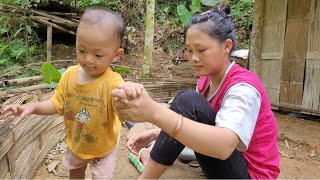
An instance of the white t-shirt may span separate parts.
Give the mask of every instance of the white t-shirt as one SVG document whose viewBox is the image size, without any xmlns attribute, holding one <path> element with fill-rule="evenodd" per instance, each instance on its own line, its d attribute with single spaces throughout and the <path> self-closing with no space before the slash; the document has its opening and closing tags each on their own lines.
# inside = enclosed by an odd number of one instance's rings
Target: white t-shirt
<svg viewBox="0 0 320 180">
<path fill-rule="evenodd" d="M 260 94 L 256 88 L 251 85 L 247 83 L 237 83 L 230 88 L 225 94 L 222 101 L 221 107 L 217 114 L 215 122 L 217 127 L 227 128 L 231 130 L 237 134 L 241 141 L 236 149 L 243 152 L 247 150 L 253 133 L 255 128 L 256 123 L 260 109 L 261 102 L 261 98 Z M 210 97 L 206 99 L 210 101 L 216 94 L 230 69 L 236 63 L 232 62 L 229 66 L 219 87 L 215 93 Z"/>
</svg>

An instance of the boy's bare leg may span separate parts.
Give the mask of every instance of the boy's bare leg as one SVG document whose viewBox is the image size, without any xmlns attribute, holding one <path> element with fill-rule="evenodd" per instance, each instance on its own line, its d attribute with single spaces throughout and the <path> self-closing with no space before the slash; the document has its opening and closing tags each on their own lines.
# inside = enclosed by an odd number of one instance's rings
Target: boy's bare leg
<svg viewBox="0 0 320 180">
<path fill-rule="evenodd" d="M 85 171 L 87 167 L 87 165 L 84 166 L 78 169 L 70 170 L 70 175 L 69 179 L 85 179 Z"/>
</svg>

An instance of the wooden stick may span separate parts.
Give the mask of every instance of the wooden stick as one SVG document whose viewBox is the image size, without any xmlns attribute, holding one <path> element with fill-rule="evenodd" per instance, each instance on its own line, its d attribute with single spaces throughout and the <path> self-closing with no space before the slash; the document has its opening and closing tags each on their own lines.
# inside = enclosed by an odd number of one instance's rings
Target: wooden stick
<svg viewBox="0 0 320 180">
<path fill-rule="evenodd" d="M 52 61 L 52 26 L 47 26 L 47 61 Z"/>
<path fill-rule="evenodd" d="M 78 16 L 77 13 L 72 13 L 58 12 L 46 12 L 51 15 L 56 15 L 69 16 L 74 16 L 72 17 L 77 16 Z"/>
<path fill-rule="evenodd" d="M 40 81 L 44 78 L 41 76 L 35 76 L 31 77 L 27 77 L 18 79 L 14 79 L 8 80 L 0 81 L 0 86 L 4 87 L 7 86 L 18 85 L 22 84 L 31 83 L 39 81 Z"/>
</svg>

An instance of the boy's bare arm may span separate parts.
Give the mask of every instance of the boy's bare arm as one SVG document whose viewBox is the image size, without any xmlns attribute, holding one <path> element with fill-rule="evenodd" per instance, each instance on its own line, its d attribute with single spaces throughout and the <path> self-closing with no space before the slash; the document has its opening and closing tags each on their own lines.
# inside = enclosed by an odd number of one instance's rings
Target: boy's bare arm
<svg viewBox="0 0 320 180">
<path fill-rule="evenodd" d="M 40 102 L 35 102 L 35 109 L 33 113 L 33 114 L 46 115 L 52 115 L 57 113 L 57 112 L 53 103 L 50 99 L 45 100 Z"/>
<path fill-rule="evenodd" d="M 18 104 L 14 104 L 10 105 L 4 107 L 1 112 L 2 118 L 6 118 L 12 115 L 16 116 L 20 116 L 24 117 L 30 114 L 49 115 L 56 114 L 57 112 L 51 100 L 49 99 L 39 102 L 34 102 L 27 104 L 22 105 Z"/>
</svg>

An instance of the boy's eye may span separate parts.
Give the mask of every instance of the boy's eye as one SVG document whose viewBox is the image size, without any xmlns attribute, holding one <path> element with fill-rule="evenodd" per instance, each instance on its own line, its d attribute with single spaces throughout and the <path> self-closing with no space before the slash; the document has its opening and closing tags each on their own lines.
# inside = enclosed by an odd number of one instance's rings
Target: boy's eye
<svg viewBox="0 0 320 180">
<path fill-rule="evenodd" d="M 207 49 L 202 49 L 200 50 L 199 51 L 199 52 L 203 52 Z"/>
<path fill-rule="evenodd" d="M 79 49 L 78 50 L 80 53 L 84 53 L 84 51 Z"/>
<path fill-rule="evenodd" d="M 96 55 L 97 58 L 99 58 L 103 57 L 103 55 Z"/>
</svg>

